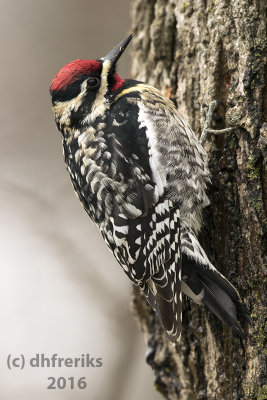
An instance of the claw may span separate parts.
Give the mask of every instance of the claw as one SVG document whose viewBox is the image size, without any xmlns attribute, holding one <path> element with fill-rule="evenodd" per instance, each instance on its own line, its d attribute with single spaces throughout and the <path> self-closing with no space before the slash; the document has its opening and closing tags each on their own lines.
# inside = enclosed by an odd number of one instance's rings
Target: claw
<svg viewBox="0 0 267 400">
<path fill-rule="evenodd" d="M 215 121 L 219 122 L 218 121 L 222 120 L 222 117 L 218 114 L 220 113 L 215 113 L 216 110 L 218 106 L 223 106 L 225 109 L 225 105 L 222 102 L 217 100 L 213 100 L 208 107 L 204 104 L 201 105 L 201 116 L 204 121 L 204 126 L 200 139 L 200 143 L 203 147 L 207 139 L 208 135 L 218 135 L 227 133 L 231 132 L 237 128 L 233 127 L 231 127 L 215 130 L 217 129 L 212 129 L 212 122 Z M 209 108 L 208 109 L 206 113 L 205 108 Z"/>
</svg>

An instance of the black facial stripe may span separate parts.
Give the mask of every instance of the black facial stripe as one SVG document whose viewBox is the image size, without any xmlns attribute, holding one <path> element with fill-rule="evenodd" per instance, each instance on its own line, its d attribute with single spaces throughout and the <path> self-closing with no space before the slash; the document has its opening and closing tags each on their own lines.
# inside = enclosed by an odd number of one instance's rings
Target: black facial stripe
<svg viewBox="0 0 267 400">
<path fill-rule="evenodd" d="M 75 81 L 66 87 L 58 91 L 54 90 L 52 91 L 50 90 L 53 102 L 56 101 L 58 102 L 71 100 L 79 94 L 81 90 L 81 83 L 86 79 L 86 75 L 84 75 L 80 77 Z"/>
<path fill-rule="evenodd" d="M 68 101 L 78 96 L 81 91 L 81 85 L 85 79 L 87 79 L 90 77 L 99 79 L 101 85 L 101 70 L 90 74 L 86 74 L 82 75 L 76 80 L 65 88 L 62 89 L 58 91 L 54 90 L 50 90 L 50 93 L 52 97 L 52 101 L 53 103 L 57 102 L 61 102 Z M 96 87 L 97 91 L 98 87 Z"/>
<path fill-rule="evenodd" d="M 112 87 L 113 87 L 115 83 L 114 74 L 116 73 L 115 66 L 112 66 L 108 73 L 108 89 L 112 89 Z"/>
<path fill-rule="evenodd" d="M 91 112 L 92 106 L 94 103 L 97 95 L 97 91 L 87 91 L 85 97 L 84 97 L 80 106 L 77 110 L 73 110 L 71 111 L 70 120 L 70 127 L 74 127 L 79 129 L 83 127 L 81 123 L 85 117 L 85 116 L 90 114 Z"/>
</svg>

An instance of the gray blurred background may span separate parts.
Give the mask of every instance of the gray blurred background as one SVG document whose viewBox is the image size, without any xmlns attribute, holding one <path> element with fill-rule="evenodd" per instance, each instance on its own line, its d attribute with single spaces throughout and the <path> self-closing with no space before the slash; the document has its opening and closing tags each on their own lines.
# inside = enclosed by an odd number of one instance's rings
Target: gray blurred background
<svg viewBox="0 0 267 400">
<path fill-rule="evenodd" d="M 129 0 L 106 1 L 102 0 L 0 0 L 1 82 L 0 211 L 1 215 L 0 290 L 0 400 L 49 399 L 131 400 L 162 399 L 154 390 L 152 372 L 145 362 L 145 348 L 143 336 L 139 330 L 130 311 L 131 286 L 128 280 L 107 249 L 99 234 L 83 210 L 74 193 L 63 161 L 60 135 L 56 128 L 51 108 L 49 89 L 51 80 L 61 67 L 75 58 L 98 58 L 105 55 L 128 34 L 131 25 Z M 91 357 L 103 357 L 103 367 L 84 369 L 74 368 L 34 369 L 26 366 L 24 370 L 7 370 L 6 359 L 9 353 L 15 356 L 23 353 L 27 361 L 37 353 L 43 353 L 48 357 L 55 353 L 64 357 L 77 357 L 88 352 Z M 88 386 L 86 390 L 47 390 L 47 376 L 80 377 L 86 375 Z M 131 59 L 128 50 L 121 61 L 119 71 L 123 77 L 129 77 Z"/>
</svg>

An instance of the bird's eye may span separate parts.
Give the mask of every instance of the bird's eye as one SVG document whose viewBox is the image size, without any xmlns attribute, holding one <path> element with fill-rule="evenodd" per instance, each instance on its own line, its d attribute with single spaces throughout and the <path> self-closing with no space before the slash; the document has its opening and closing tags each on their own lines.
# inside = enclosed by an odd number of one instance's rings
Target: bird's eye
<svg viewBox="0 0 267 400">
<path fill-rule="evenodd" d="M 88 79 L 87 82 L 88 86 L 90 89 L 94 89 L 98 87 L 100 83 L 100 80 L 96 77 L 92 77 Z"/>
</svg>

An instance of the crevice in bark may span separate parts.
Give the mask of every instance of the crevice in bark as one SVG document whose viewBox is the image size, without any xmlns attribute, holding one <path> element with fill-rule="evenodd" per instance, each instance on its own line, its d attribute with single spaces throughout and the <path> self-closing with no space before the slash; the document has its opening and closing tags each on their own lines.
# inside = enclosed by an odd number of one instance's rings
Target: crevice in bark
<svg viewBox="0 0 267 400">
<path fill-rule="evenodd" d="M 230 85 L 231 76 L 227 63 L 226 55 L 224 49 L 223 42 L 221 39 L 218 44 L 218 58 L 217 73 L 218 75 L 216 81 L 216 86 L 215 91 L 217 100 L 220 100 L 225 106 L 227 101 Z"/>
<path fill-rule="evenodd" d="M 203 0 L 203 6 L 205 10 L 207 7 L 207 0 Z"/>
<path fill-rule="evenodd" d="M 173 13 L 173 25 L 171 29 L 171 41 L 170 45 L 171 47 L 170 54 L 171 66 L 169 71 L 170 75 L 170 92 L 168 97 L 172 100 L 175 105 L 177 106 L 176 96 L 175 96 L 177 89 L 177 75 L 176 71 L 177 67 L 176 63 L 177 63 L 176 59 L 177 43 L 176 37 L 177 21 L 174 12 Z"/>
<path fill-rule="evenodd" d="M 263 113 L 263 121 L 266 122 L 267 122 L 267 68 L 265 69 L 264 78 L 263 95 L 264 110 Z M 267 58 L 267 55 L 264 56 Z"/>
<path fill-rule="evenodd" d="M 261 172 L 262 193 L 263 201 L 263 206 L 265 214 L 265 221 L 267 224 L 267 123 L 264 123 L 261 129 L 260 134 L 260 138 L 258 142 L 258 146 L 261 152 L 262 157 Z M 267 248 L 267 244 L 265 240 L 266 247 L 264 248 Z M 267 240 L 267 236 L 265 239 Z"/>
</svg>

